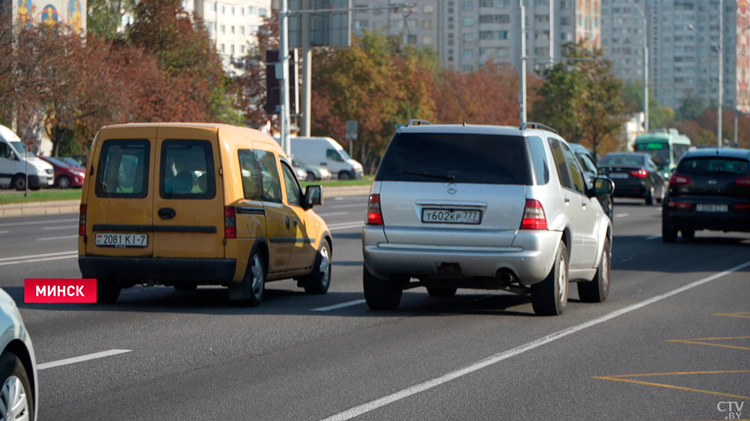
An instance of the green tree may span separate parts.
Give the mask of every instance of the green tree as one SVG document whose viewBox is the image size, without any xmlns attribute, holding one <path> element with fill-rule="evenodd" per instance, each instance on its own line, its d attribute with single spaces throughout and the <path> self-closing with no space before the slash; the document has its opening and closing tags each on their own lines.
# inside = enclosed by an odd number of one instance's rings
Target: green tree
<svg viewBox="0 0 750 421">
<path fill-rule="evenodd" d="M 661 107 L 657 100 L 649 94 L 649 129 L 669 127 L 674 119 L 675 115 L 674 111 L 668 107 Z M 632 82 L 624 85 L 622 98 L 625 106 L 625 112 L 630 114 L 643 112 L 643 86 L 642 82 Z"/>
<path fill-rule="evenodd" d="M 122 33 L 118 33 L 118 30 L 123 21 L 124 14 L 131 14 L 135 11 L 136 0 L 88 0 L 86 5 L 87 11 L 87 32 L 96 36 L 101 39 L 108 40 L 124 37 Z"/>
<path fill-rule="evenodd" d="M 691 92 L 680 100 L 680 104 L 676 111 L 676 119 L 679 121 L 690 120 L 694 120 L 702 115 L 706 109 L 705 102 L 703 98 Z"/>
</svg>

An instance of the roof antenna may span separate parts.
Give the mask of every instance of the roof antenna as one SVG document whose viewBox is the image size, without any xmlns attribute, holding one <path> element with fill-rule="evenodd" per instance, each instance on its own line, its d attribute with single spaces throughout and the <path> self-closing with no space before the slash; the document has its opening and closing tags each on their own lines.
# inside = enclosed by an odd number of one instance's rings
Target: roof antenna
<svg viewBox="0 0 750 421">
<path fill-rule="evenodd" d="M 463 126 L 466 126 L 465 116 L 463 119 Z"/>
</svg>

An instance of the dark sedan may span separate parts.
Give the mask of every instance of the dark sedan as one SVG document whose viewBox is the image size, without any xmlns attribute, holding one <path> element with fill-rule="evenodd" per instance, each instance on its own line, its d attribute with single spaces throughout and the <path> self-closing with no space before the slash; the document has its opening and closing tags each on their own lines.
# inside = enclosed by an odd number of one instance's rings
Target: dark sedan
<svg viewBox="0 0 750 421">
<path fill-rule="evenodd" d="M 615 197 L 634 198 L 643 198 L 648 206 L 656 202 L 661 203 L 666 191 L 665 182 L 650 156 L 644 153 L 609 153 L 603 157 L 600 163 L 600 172 L 616 182 Z"/>
<path fill-rule="evenodd" d="M 680 161 L 670 180 L 669 192 L 663 206 L 662 219 L 662 238 L 664 242 L 675 242 L 679 231 L 684 239 L 693 239 L 696 230 L 709 230 L 750 232 L 750 150 L 742 149 L 715 148 L 688 151 Z"/>
<path fill-rule="evenodd" d="M 40 156 L 38 157 L 51 164 L 54 168 L 55 186 L 62 189 L 66 189 L 72 187 L 82 187 L 85 179 L 85 169 L 78 167 L 72 167 L 65 162 L 54 158 Z"/>
</svg>

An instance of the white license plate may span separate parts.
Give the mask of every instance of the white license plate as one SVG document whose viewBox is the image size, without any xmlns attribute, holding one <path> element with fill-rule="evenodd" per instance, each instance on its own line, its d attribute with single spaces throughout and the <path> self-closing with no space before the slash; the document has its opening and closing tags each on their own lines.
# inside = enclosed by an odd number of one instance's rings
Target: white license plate
<svg viewBox="0 0 750 421">
<path fill-rule="evenodd" d="M 478 210 L 448 209 L 422 209 L 422 223 L 437 223 L 460 224 L 480 224 L 482 212 Z"/>
<path fill-rule="evenodd" d="M 696 204 L 696 212 L 728 212 L 728 205 L 724 204 Z"/>
<path fill-rule="evenodd" d="M 609 178 L 614 179 L 626 179 L 630 176 L 629 175 L 628 173 L 610 173 L 608 176 Z"/>
<path fill-rule="evenodd" d="M 147 247 L 148 238 L 147 234 L 126 234 L 104 233 L 97 233 L 95 241 L 96 246 L 107 247 Z"/>
</svg>

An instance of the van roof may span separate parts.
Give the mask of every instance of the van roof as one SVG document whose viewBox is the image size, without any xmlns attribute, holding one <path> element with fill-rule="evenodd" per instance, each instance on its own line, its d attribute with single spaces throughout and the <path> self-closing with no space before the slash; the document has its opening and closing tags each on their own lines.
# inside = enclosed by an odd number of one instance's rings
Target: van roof
<svg viewBox="0 0 750 421">
<path fill-rule="evenodd" d="M 21 141 L 21 139 L 9 128 L 5 126 L 1 125 L 0 126 L 0 140 L 4 140 L 8 142 L 12 142 Z"/>
</svg>

